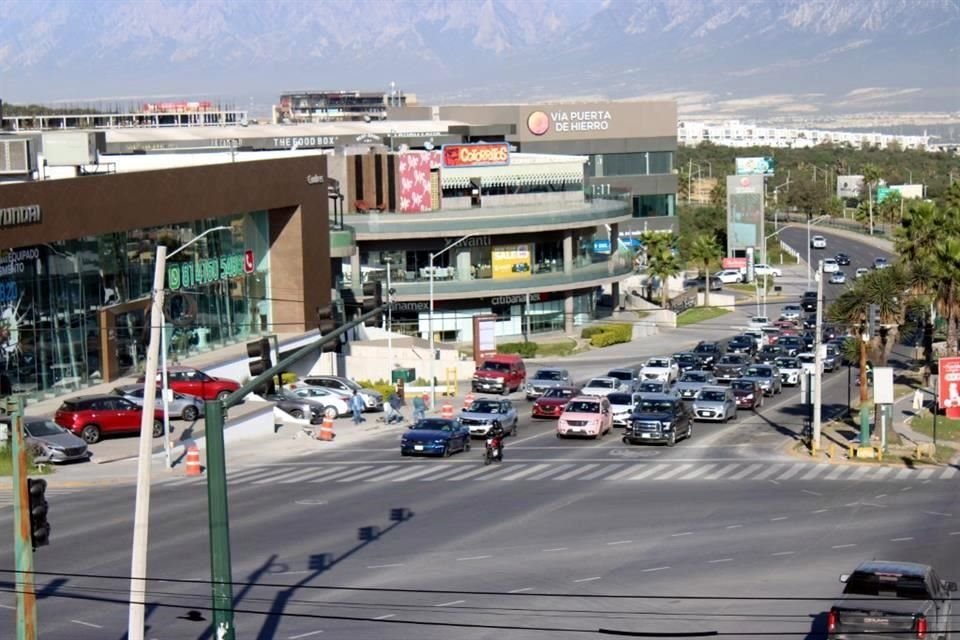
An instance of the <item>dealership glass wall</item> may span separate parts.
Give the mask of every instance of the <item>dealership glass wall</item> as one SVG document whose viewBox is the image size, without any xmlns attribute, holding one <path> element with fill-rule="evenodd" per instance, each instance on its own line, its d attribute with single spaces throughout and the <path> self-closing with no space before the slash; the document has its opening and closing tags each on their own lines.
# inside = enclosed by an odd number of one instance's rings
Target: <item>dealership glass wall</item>
<svg viewBox="0 0 960 640">
<path fill-rule="evenodd" d="M 209 234 L 172 258 L 167 269 L 167 337 L 171 359 L 245 339 L 252 332 L 260 332 L 262 319 L 270 317 L 268 214 L 259 212 L 19 248 L 0 253 L 0 392 L 32 393 L 63 392 L 103 381 L 101 328 L 110 316 L 115 322 L 113 337 L 120 374 L 135 374 L 143 370 L 149 328 L 145 321 L 152 284 L 157 244 L 165 244 L 170 254 L 209 228 L 227 225 L 230 229 Z"/>
<path fill-rule="evenodd" d="M 669 174 L 673 172 L 673 151 L 657 151 L 655 152 L 637 152 L 613 154 L 597 154 L 590 156 L 585 166 L 585 175 L 591 177 L 616 176 L 633 176 L 663 174 Z"/>
</svg>

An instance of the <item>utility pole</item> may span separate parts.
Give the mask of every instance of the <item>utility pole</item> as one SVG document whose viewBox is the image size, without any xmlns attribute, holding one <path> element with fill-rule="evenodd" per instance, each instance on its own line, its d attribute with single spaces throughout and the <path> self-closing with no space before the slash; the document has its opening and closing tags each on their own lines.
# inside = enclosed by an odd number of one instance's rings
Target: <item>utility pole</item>
<svg viewBox="0 0 960 640">
<path fill-rule="evenodd" d="M 30 509 L 27 472 L 27 453 L 23 433 L 23 398 L 18 396 L 13 407 L 10 438 L 12 445 L 14 520 L 16 614 L 17 640 L 37 640 L 36 598 L 35 591 Z"/>
<path fill-rule="evenodd" d="M 817 305 L 815 329 L 814 391 L 813 436 L 811 442 L 811 453 L 816 453 L 820 450 L 821 436 L 822 385 L 823 359 L 825 345 L 823 345 L 823 282 L 824 278 L 823 267 L 823 260 L 818 263 L 817 278 Z"/>
<path fill-rule="evenodd" d="M 687 203 L 689 204 L 691 200 L 692 190 L 692 158 L 688 162 L 688 182 Z"/>
<path fill-rule="evenodd" d="M 230 546 L 228 501 L 225 460 L 224 429 L 226 409 L 223 401 L 215 400 L 205 402 L 206 472 L 207 476 L 209 536 L 212 600 L 213 605 L 212 620 L 217 640 L 234 640 L 235 634 L 233 615 L 232 571 Z"/>
</svg>

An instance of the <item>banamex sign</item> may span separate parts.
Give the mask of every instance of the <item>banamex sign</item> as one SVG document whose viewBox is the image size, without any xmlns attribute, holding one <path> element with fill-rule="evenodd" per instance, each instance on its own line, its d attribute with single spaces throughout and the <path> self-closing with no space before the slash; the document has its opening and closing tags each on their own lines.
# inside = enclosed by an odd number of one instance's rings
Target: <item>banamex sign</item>
<svg viewBox="0 0 960 640">
<path fill-rule="evenodd" d="M 479 143 L 477 144 L 465 144 L 443 145 L 442 150 L 442 158 L 443 166 L 448 168 L 465 167 L 498 166 L 508 165 L 510 161 L 509 145 L 505 143 Z"/>
</svg>

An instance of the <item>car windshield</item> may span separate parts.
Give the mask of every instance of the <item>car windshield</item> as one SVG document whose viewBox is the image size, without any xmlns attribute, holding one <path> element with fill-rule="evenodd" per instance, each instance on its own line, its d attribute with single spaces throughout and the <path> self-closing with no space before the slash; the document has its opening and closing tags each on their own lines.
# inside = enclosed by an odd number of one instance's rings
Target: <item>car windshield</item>
<svg viewBox="0 0 960 640">
<path fill-rule="evenodd" d="M 730 385 L 732 389 L 752 391 L 755 387 L 753 381 L 741 380 L 733 380 Z"/>
<path fill-rule="evenodd" d="M 650 413 L 667 413 L 671 411 L 673 406 L 673 402 L 666 400 L 642 400 L 637 404 L 635 409 L 639 412 Z"/>
<path fill-rule="evenodd" d="M 769 377 L 773 374 L 769 368 L 761 367 L 751 367 L 746 370 L 746 376 L 751 377 Z"/>
<path fill-rule="evenodd" d="M 428 419 L 419 420 L 413 428 L 415 429 L 423 430 L 452 431 L 452 426 L 449 421 L 440 419 Z"/>
<path fill-rule="evenodd" d="M 646 367 L 655 368 L 669 368 L 670 365 L 669 360 L 663 359 L 651 359 L 647 361 Z"/>
<path fill-rule="evenodd" d="M 777 358 L 776 361 L 777 366 L 781 368 L 788 369 L 799 368 L 799 361 L 795 358 Z"/>
<path fill-rule="evenodd" d="M 496 414 L 500 413 L 500 406 L 498 402 L 482 400 L 474 401 L 470 406 L 469 411 L 475 413 Z"/>
<path fill-rule="evenodd" d="M 761 354 L 775 354 L 781 352 L 782 350 L 781 348 L 775 345 L 766 345 L 760 350 Z"/>
<path fill-rule="evenodd" d="M 664 385 L 659 382 L 647 382 L 641 384 L 639 390 L 642 392 L 650 393 L 653 392 L 658 392 L 662 390 Z"/>
<path fill-rule="evenodd" d="M 491 361 L 487 361 L 482 364 L 481 368 L 482 370 L 495 371 L 502 372 L 509 371 L 510 365 L 506 363 L 502 362 Z"/>
<path fill-rule="evenodd" d="M 796 346 L 802 344 L 802 339 L 797 336 L 783 336 L 779 341 L 780 344 L 785 346 L 792 345 Z"/>
<path fill-rule="evenodd" d="M 922 577 L 891 574 L 878 574 L 870 572 L 854 572 L 847 580 L 843 593 L 849 595 L 878 596 L 890 595 L 900 598 L 919 600 L 927 600 L 931 599 Z"/>
<path fill-rule="evenodd" d="M 48 420 L 26 422 L 25 427 L 27 435 L 34 437 L 44 437 L 62 434 L 66 431 L 53 422 Z"/>
<path fill-rule="evenodd" d="M 587 413 L 600 413 L 600 402 L 595 402 L 583 400 L 576 400 L 571 402 L 567 405 L 565 410 L 566 412 Z"/>
<path fill-rule="evenodd" d="M 712 344 L 698 344 L 696 348 L 695 347 L 695 352 L 701 353 L 708 352 L 714 352 L 716 347 Z"/>
<path fill-rule="evenodd" d="M 551 398 L 568 398 L 572 396 L 573 392 L 571 389 L 565 388 L 554 388 L 548 390 L 544 393 L 544 397 Z"/>
<path fill-rule="evenodd" d="M 686 372 L 680 380 L 682 382 L 704 382 L 708 380 L 707 374 L 698 372 Z"/>
<path fill-rule="evenodd" d="M 610 371 L 607 375 L 611 377 L 615 378 L 619 380 L 629 381 L 634 377 L 632 373 L 628 371 Z"/>
<path fill-rule="evenodd" d="M 616 405 L 632 405 L 633 400 L 630 394 L 622 393 L 614 393 L 607 396 L 610 403 Z"/>
<path fill-rule="evenodd" d="M 539 380 L 559 381 L 563 379 L 563 375 L 561 371 L 553 370 L 539 370 L 534 374 L 534 379 Z"/>
<path fill-rule="evenodd" d="M 813 363 L 815 360 L 815 354 L 800 354 L 797 359 L 802 363 Z"/>
<path fill-rule="evenodd" d="M 725 400 L 725 392 L 716 390 L 702 390 L 699 395 L 699 399 L 704 401 L 711 402 L 721 402 Z"/>
<path fill-rule="evenodd" d="M 730 354 L 732 355 L 725 355 L 719 359 L 718 364 L 742 364 L 743 360 L 740 356 Z"/>
<path fill-rule="evenodd" d="M 594 388 L 614 388 L 616 382 L 613 380 L 601 378 L 595 378 L 590 381 L 587 386 Z"/>
</svg>

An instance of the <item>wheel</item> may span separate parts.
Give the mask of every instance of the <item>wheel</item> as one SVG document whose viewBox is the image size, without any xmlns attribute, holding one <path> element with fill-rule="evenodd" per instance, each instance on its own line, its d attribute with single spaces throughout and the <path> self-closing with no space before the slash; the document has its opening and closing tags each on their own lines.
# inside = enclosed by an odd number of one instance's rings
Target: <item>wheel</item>
<svg viewBox="0 0 960 640">
<path fill-rule="evenodd" d="M 487 449 L 484 454 L 484 465 L 490 465 L 492 462 L 492 455 L 489 449 Z"/>
<path fill-rule="evenodd" d="M 155 438 L 163 436 L 165 431 L 164 424 L 163 420 L 154 420 L 153 426 L 152 435 Z"/>
<path fill-rule="evenodd" d="M 196 406 L 192 406 L 185 407 L 182 412 L 181 418 L 186 421 L 193 422 L 197 420 L 199 416 L 199 411 Z"/>
<path fill-rule="evenodd" d="M 324 407 L 323 414 L 326 415 L 330 414 L 331 412 L 334 417 L 340 416 L 340 412 L 334 406 L 330 405 Z"/>
<path fill-rule="evenodd" d="M 298 409 L 294 409 L 289 412 L 290 416 L 296 419 L 304 419 L 304 414 L 302 410 Z"/>
<path fill-rule="evenodd" d="M 667 447 L 671 447 L 675 446 L 676 442 L 676 432 L 674 429 L 670 434 L 667 441 Z"/>
<path fill-rule="evenodd" d="M 99 442 L 101 438 L 101 431 L 99 426 L 91 424 L 83 427 L 79 436 L 88 444 L 93 444 Z"/>
<path fill-rule="evenodd" d="M 506 396 L 510 394 L 511 391 L 508 385 L 505 384 L 502 391 L 502 395 Z"/>
<path fill-rule="evenodd" d="M 468 437 L 464 442 L 464 450 L 465 452 L 469 452 L 471 450 L 472 444 Z"/>
<path fill-rule="evenodd" d="M 560 432 L 558 432 L 555 434 L 557 439 L 562 439 L 563 436 L 562 435 Z"/>
<path fill-rule="evenodd" d="M 510 432 L 510 436 L 516 437 L 518 433 L 517 429 L 517 425 L 518 424 L 514 423 Z"/>
<path fill-rule="evenodd" d="M 687 434 L 685 438 L 686 439 L 688 439 L 692 438 L 693 432 L 693 424 L 692 422 L 688 424 L 688 427 Z"/>
<path fill-rule="evenodd" d="M 628 445 L 630 444 L 630 442 L 628 438 L 623 436 L 621 440 L 623 444 Z"/>
<path fill-rule="evenodd" d="M 229 391 L 224 390 L 224 391 L 219 392 L 216 397 L 217 400 L 222 401 L 229 397 L 232 393 Z"/>
<path fill-rule="evenodd" d="M 445 445 L 441 453 L 441 457 L 446 458 L 450 456 L 451 454 L 449 444 Z"/>
</svg>

